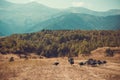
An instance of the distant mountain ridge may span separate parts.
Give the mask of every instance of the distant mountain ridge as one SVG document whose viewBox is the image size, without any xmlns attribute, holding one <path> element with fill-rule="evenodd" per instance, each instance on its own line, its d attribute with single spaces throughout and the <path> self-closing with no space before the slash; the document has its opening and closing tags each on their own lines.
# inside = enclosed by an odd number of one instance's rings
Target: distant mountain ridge
<svg viewBox="0 0 120 80">
<path fill-rule="evenodd" d="M 23 4 L 18 4 L 10 3 L 6 1 L 2 0 L 2 5 L 0 5 L 0 21 L 2 21 L 6 23 L 11 27 L 11 31 L 13 31 L 9 34 L 18 33 L 26 33 L 25 31 L 30 28 L 34 25 L 40 22 L 41 21 L 47 20 L 49 18 L 53 15 L 59 12 L 59 10 L 51 8 L 48 7 L 41 4 L 35 2 L 31 3 Z M 3 4 L 8 4 L 8 3 L 11 5 L 5 5 L 7 6 L 3 7 Z M 3 33 L 5 30 L 7 30 L 7 28 L 9 27 L 5 26 L 6 29 L 4 30 L 3 29 Z"/>
<path fill-rule="evenodd" d="M 77 13 L 88 14 L 98 16 L 106 16 L 115 15 L 119 15 L 120 14 L 120 10 L 118 9 L 112 9 L 107 11 L 103 11 L 99 12 L 101 11 L 96 11 L 90 10 L 86 8 L 80 7 L 70 7 L 72 8 L 68 8 L 67 10 L 64 10 L 68 12 Z"/>
<path fill-rule="evenodd" d="M 0 0 L 0 7 L 3 7 L 1 8 L 6 7 L 13 5 L 13 3 L 8 2 L 5 0 Z"/>
<path fill-rule="evenodd" d="M 38 24 L 31 29 L 31 31 L 35 32 L 36 31 L 42 30 L 42 29 L 57 30 L 62 30 L 66 29 L 67 30 L 75 30 L 79 29 L 84 30 L 115 30 L 120 29 L 120 15 L 108 16 L 105 17 L 101 16 L 95 16 L 86 14 L 74 13 L 68 13 L 70 14 L 65 14 L 61 16 L 54 18 L 48 20 Z"/>
<path fill-rule="evenodd" d="M 43 29 L 48 29 L 57 28 L 54 26 L 56 26 L 60 27 L 56 29 L 74 29 L 72 28 L 73 26 L 75 30 L 76 29 L 85 29 L 83 27 L 81 28 L 82 24 L 84 27 L 86 26 L 85 30 L 87 27 L 88 29 L 86 30 L 93 29 L 100 29 L 93 25 L 101 26 L 102 25 L 96 22 L 96 21 L 100 22 L 102 18 L 102 22 L 104 22 L 104 25 L 106 21 L 107 22 L 106 25 L 112 25 L 115 29 L 118 28 L 119 24 L 117 23 L 120 21 L 118 18 L 114 18 L 109 16 L 116 16 L 120 15 L 120 11 L 119 9 L 115 9 L 103 12 L 99 12 L 90 10 L 85 8 L 79 7 L 72 7 L 67 9 L 61 10 L 48 7 L 44 5 L 40 4 L 36 2 L 33 2 L 25 4 L 17 4 L 8 2 L 5 0 L 1 0 L 0 3 L 0 22 L 1 20 L 0 27 L 0 32 L 6 35 L 10 35 L 16 33 L 27 33 L 37 31 L 39 31 Z M 104 21 L 103 19 L 107 19 L 102 17 L 109 17 L 110 17 L 110 18 L 112 22 L 109 23 L 105 20 L 105 22 Z M 86 16 L 90 17 L 89 21 L 87 21 L 88 18 L 86 19 L 85 20 Z M 113 29 L 108 27 L 105 29 Z M 81 22 L 82 20 L 84 24 L 79 23 Z M 78 14 L 82 16 L 81 17 L 79 16 L 78 15 Z M 85 14 L 84 17 L 83 16 L 82 18 L 83 14 Z M 92 22 L 93 20 L 95 23 L 95 24 Z M 91 18 L 90 16 L 91 14 Z M 92 17 L 93 15 L 93 19 Z M 97 21 L 96 19 L 97 17 Z M 110 21 L 109 19 L 108 21 Z M 118 19 L 119 21 L 117 21 Z M 74 25 L 73 23 L 74 21 Z M 66 19 L 63 19 L 64 18 Z"/>
<path fill-rule="evenodd" d="M 0 21 L 0 36 L 5 36 L 7 33 L 7 35 L 11 33 L 11 30 L 8 24 L 4 22 Z"/>
</svg>

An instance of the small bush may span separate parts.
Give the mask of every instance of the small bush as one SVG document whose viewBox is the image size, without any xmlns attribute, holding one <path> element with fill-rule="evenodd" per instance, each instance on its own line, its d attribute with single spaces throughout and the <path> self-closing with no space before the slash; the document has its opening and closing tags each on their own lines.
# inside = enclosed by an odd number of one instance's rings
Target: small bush
<svg viewBox="0 0 120 80">
<path fill-rule="evenodd" d="M 106 50 L 106 56 L 113 57 L 114 55 L 113 51 L 109 48 L 107 49 Z"/>
<path fill-rule="evenodd" d="M 14 57 L 11 57 L 9 61 L 9 62 L 13 62 L 14 61 Z"/>
</svg>

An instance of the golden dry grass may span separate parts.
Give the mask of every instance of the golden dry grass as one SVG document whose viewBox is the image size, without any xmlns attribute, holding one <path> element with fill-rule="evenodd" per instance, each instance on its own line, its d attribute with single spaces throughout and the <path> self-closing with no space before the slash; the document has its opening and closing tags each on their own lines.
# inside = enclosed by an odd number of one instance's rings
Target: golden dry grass
<svg viewBox="0 0 120 80">
<path fill-rule="evenodd" d="M 1 58 L 0 65 L 0 80 L 120 80 L 120 53 L 115 54 L 114 57 L 105 57 L 103 53 L 104 52 L 104 48 L 99 48 L 101 49 L 97 49 L 91 56 L 84 56 L 74 57 L 75 61 L 75 63 L 74 65 L 70 65 L 68 62 L 68 58 L 64 57 L 65 58 L 55 58 L 37 59 L 30 59 L 26 60 L 22 59 L 19 59 L 18 56 L 10 54 L 11 55 L 0 55 L 0 60 Z M 99 60 L 107 60 L 107 64 L 98 66 L 99 67 L 93 67 L 85 65 L 86 66 L 79 66 L 78 63 L 86 60 L 90 58 L 93 58 Z M 8 61 L 11 56 L 13 56 L 15 57 L 15 61 L 13 62 L 8 62 Z M 52 64 L 56 61 L 60 62 L 61 63 L 57 66 L 56 66 Z"/>
<path fill-rule="evenodd" d="M 120 63 L 113 62 L 109 61 L 108 62 L 106 65 L 102 65 L 97 67 L 85 66 L 80 66 L 79 67 L 78 62 L 83 61 L 85 61 L 78 58 L 75 58 L 75 63 L 74 65 L 70 65 L 67 61 L 67 58 L 52 58 L 50 59 L 39 59 L 25 60 L 21 60 L 13 62 L 7 62 L 0 64 L 0 80 L 119 80 L 120 78 Z M 59 61 L 61 63 L 57 66 L 53 65 L 53 64 L 55 61 Z"/>
</svg>

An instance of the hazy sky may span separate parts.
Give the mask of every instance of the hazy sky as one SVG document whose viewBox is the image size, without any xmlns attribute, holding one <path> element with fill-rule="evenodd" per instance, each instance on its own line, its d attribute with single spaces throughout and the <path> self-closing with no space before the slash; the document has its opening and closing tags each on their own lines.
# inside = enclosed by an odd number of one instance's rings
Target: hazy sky
<svg viewBox="0 0 120 80">
<path fill-rule="evenodd" d="M 41 3 L 50 7 L 56 8 L 60 8 L 75 7 L 83 7 L 98 11 L 103 11 L 111 9 L 120 9 L 120 0 L 8 0 L 8 1 L 16 3 L 28 3 L 34 1 L 39 2 L 37 3 Z"/>
</svg>

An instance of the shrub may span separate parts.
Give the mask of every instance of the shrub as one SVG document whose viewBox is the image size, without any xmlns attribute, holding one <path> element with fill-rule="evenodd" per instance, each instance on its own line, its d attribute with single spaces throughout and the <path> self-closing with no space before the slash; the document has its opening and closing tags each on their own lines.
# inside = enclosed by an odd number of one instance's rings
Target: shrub
<svg viewBox="0 0 120 80">
<path fill-rule="evenodd" d="M 106 56 L 113 57 L 114 55 L 113 51 L 109 48 L 107 49 L 106 50 Z"/>
<path fill-rule="evenodd" d="M 14 57 L 11 57 L 9 61 L 9 62 L 13 62 L 14 61 Z"/>
</svg>

